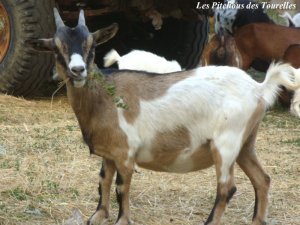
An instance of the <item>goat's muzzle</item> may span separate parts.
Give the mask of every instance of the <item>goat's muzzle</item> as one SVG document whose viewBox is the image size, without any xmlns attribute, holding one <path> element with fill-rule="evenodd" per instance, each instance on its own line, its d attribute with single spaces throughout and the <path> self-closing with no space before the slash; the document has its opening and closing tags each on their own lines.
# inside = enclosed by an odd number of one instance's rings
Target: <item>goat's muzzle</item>
<svg viewBox="0 0 300 225">
<path fill-rule="evenodd" d="M 79 66 L 81 67 L 78 67 L 74 66 L 76 67 L 71 67 L 69 72 L 68 75 L 68 76 L 73 83 L 74 85 L 74 87 L 79 88 L 84 86 L 86 82 L 87 75 L 87 71 L 85 67 Z"/>
<path fill-rule="evenodd" d="M 73 54 L 71 57 L 71 59 L 69 65 L 69 71 L 68 75 L 73 82 L 74 86 L 79 88 L 85 85 L 87 74 L 86 64 L 83 60 L 82 56 L 78 54 Z"/>
</svg>

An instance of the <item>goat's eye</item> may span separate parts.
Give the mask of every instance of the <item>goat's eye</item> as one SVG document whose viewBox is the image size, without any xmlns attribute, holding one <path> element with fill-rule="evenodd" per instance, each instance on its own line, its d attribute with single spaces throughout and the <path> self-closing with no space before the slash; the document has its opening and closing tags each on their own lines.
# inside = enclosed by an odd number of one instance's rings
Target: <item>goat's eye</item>
<svg viewBox="0 0 300 225">
<path fill-rule="evenodd" d="M 62 44 L 62 50 L 64 53 L 68 52 L 68 49 L 66 44 Z"/>
<path fill-rule="evenodd" d="M 87 46 L 86 44 L 83 44 L 82 48 L 83 50 L 83 52 L 87 52 L 88 47 Z"/>
</svg>

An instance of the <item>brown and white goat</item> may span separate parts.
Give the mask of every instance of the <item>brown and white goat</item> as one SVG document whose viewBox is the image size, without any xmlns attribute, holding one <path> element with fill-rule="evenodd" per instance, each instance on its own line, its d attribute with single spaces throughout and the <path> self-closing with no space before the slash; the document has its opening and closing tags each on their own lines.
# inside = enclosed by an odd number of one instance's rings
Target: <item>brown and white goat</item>
<svg viewBox="0 0 300 225">
<path fill-rule="evenodd" d="M 296 88 L 293 80 L 296 70 L 288 65 L 275 65 L 270 68 L 263 83 L 257 83 L 242 70 L 231 67 L 203 67 L 193 70 L 161 75 L 134 71 L 120 71 L 95 79 L 92 71 L 95 46 L 108 40 L 116 34 L 118 28 L 115 24 L 91 34 L 86 26 L 82 10 L 80 14 L 78 26 L 71 28 L 65 26 L 56 9 L 55 11 L 57 30 L 53 39 L 43 39 L 28 41 L 37 49 L 54 51 L 56 56 L 56 65 L 58 73 L 66 82 L 68 98 L 78 120 L 84 138 L 90 149 L 91 153 L 103 157 L 103 165 L 101 169 L 99 188 L 100 199 L 96 211 L 89 220 L 88 224 L 101 224 L 109 217 L 109 202 L 111 185 L 116 172 L 116 194 L 120 209 L 116 225 L 126 225 L 130 223 L 129 194 L 131 180 L 135 163 L 142 167 L 153 170 L 160 171 L 184 173 L 204 169 L 214 165 L 216 169 L 217 181 L 217 193 L 214 206 L 205 224 L 214 225 L 220 224 L 221 217 L 227 204 L 236 190 L 233 173 L 236 161 L 250 179 L 254 187 L 256 196 L 253 220 L 253 225 L 259 225 L 264 224 L 267 216 L 268 194 L 270 183 L 270 178 L 263 169 L 259 162 L 255 152 L 254 144 L 258 127 L 267 107 L 273 104 L 279 85 L 284 85 L 290 88 Z M 103 79 L 106 84 L 115 85 L 115 96 L 123 96 L 122 100 L 127 104 L 127 109 L 117 107 L 112 98 L 103 85 Z"/>
</svg>

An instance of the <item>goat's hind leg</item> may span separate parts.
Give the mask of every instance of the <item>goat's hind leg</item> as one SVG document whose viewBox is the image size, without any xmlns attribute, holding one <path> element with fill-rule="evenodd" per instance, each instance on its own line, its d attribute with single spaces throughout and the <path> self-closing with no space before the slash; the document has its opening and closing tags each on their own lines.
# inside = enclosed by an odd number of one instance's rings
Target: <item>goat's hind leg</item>
<svg viewBox="0 0 300 225">
<path fill-rule="evenodd" d="M 234 181 L 234 165 L 236 157 L 238 151 L 237 147 L 232 146 L 228 146 L 224 148 L 220 149 L 217 148 L 213 142 L 211 148 L 213 158 L 216 169 L 217 179 L 218 184 L 217 185 L 217 193 L 214 206 L 205 224 L 206 225 L 216 225 L 220 224 L 221 218 L 225 210 L 227 204 L 232 197 L 236 191 L 236 187 Z M 225 157 L 231 148 L 232 155 L 229 157 Z"/>
<path fill-rule="evenodd" d="M 257 158 L 254 146 L 256 134 L 253 134 L 249 139 L 242 149 L 237 161 L 238 164 L 245 173 L 250 179 L 255 191 L 255 204 L 252 225 L 265 225 L 266 223 L 267 212 L 268 202 L 268 193 L 270 186 L 270 182 L 271 180 L 268 174 L 264 171 Z"/>
<path fill-rule="evenodd" d="M 100 173 L 99 189 L 99 195 L 100 197 L 96 211 L 91 217 L 88 222 L 87 224 L 90 225 L 101 225 L 105 223 L 109 216 L 110 191 L 112 182 L 116 169 L 114 162 L 112 161 L 107 160 L 103 159 L 103 161 Z"/>
</svg>

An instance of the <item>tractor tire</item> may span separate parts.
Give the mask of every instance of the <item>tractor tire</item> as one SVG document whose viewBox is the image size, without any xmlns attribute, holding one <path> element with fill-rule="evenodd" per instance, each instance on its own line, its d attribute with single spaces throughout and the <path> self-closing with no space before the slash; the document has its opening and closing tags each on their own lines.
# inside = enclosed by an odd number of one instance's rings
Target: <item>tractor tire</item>
<svg viewBox="0 0 300 225">
<path fill-rule="evenodd" d="M 0 90 L 1 92 L 17 96 L 29 96 L 35 93 L 45 81 L 49 80 L 54 63 L 54 58 L 52 54 L 46 53 L 38 53 L 33 51 L 30 47 L 25 44 L 25 40 L 40 38 L 52 37 L 55 31 L 55 25 L 53 15 L 53 8 L 55 4 L 54 0 L 0 0 Z M 2 50 L 1 42 L 6 43 L 6 49 Z"/>
<path fill-rule="evenodd" d="M 162 29 L 154 33 L 154 37 L 152 42 L 152 46 L 149 50 L 159 55 L 163 55 L 168 59 L 174 59 L 185 69 L 191 69 L 197 67 L 199 64 L 202 53 L 204 48 L 207 43 L 208 39 L 209 27 L 209 21 L 208 17 L 203 16 L 201 21 L 188 21 L 173 19 L 165 19 Z"/>
<path fill-rule="evenodd" d="M 181 20 L 170 18 L 164 20 L 163 26 L 161 30 L 155 32 L 152 44 L 152 49 L 149 50 L 159 55 L 163 55 L 168 59 L 174 59 L 179 62 L 182 68 L 187 69 L 191 69 L 197 67 L 199 64 L 202 53 L 206 44 L 208 40 L 209 26 L 209 21 L 208 17 L 203 16 L 201 21 L 189 21 Z"/>
</svg>

